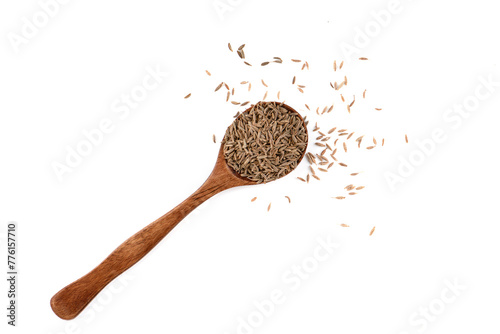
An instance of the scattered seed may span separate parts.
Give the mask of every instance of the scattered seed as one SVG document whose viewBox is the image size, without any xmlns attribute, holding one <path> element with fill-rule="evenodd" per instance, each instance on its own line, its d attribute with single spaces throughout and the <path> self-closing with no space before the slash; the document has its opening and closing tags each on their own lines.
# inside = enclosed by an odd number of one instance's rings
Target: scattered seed
<svg viewBox="0 0 500 334">
<path fill-rule="evenodd" d="M 374 146 L 370 146 L 365 148 L 368 150 L 370 150 L 376 147 Z"/>
<path fill-rule="evenodd" d="M 213 136 L 213 142 L 216 143 L 216 137 L 214 133 Z"/>
<path fill-rule="evenodd" d="M 228 47 L 231 52 L 233 52 L 233 51 L 232 47 L 230 43 L 228 43 Z"/>
<path fill-rule="evenodd" d="M 183 98 L 186 99 L 190 97 L 191 95 L 191 93 L 190 93 Z"/>
<path fill-rule="evenodd" d="M 314 174 L 311 176 L 318 180 L 320 180 L 320 178 Z"/>
<path fill-rule="evenodd" d="M 370 234 L 370 236 L 374 233 L 375 229 L 375 225 L 370 232 L 369 236 Z"/>
<path fill-rule="evenodd" d="M 340 200 L 342 200 L 346 198 L 343 196 L 338 196 L 334 198 Z"/>
<path fill-rule="evenodd" d="M 253 66 L 251 64 L 245 61 L 244 60 L 244 64 L 248 65 L 249 66 Z"/>
<path fill-rule="evenodd" d="M 251 202 L 253 202 L 258 198 L 256 197 L 255 197 L 251 199 Z"/>
<path fill-rule="evenodd" d="M 361 136 L 356 139 L 356 140 L 358 143 L 358 148 L 360 148 L 361 143 L 364 136 Z"/>
<path fill-rule="evenodd" d="M 291 200 L 289 196 L 285 196 L 285 198 L 287 198 L 289 202 L 290 204 L 291 202 Z"/>
<path fill-rule="evenodd" d="M 267 116 L 262 126 L 262 118 L 258 118 L 259 113 L 267 112 L 264 107 L 274 103 L 272 113 L 283 105 L 278 102 L 260 102 L 255 105 L 251 105 L 247 112 L 242 114 L 238 112 L 235 117 L 242 118 L 253 110 L 257 117 L 252 119 L 247 119 L 247 125 L 234 126 L 232 132 L 228 130 L 222 141 L 225 155 L 231 156 L 235 163 L 232 167 L 241 175 L 252 180 L 265 183 L 285 175 L 296 167 L 296 163 L 286 164 L 297 151 L 302 153 L 296 157 L 301 158 L 307 145 L 307 132 L 303 132 L 300 139 L 295 128 L 289 126 L 289 123 Z M 306 158 L 312 174 L 308 173 L 306 177 L 296 177 L 303 182 L 309 182 L 311 176 L 319 180 L 314 169 L 325 172 L 334 165 L 330 157 L 342 167 L 347 167 L 347 164 L 338 161 L 335 157 L 337 147 L 333 150 L 339 138 L 335 138 L 332 147 L 328 144 L 330 139 L 329 135 L 337 131 L 336 127 L 330 129 L 326 135 L 320 132 L 317 122 L 312 131 L 318 131 L 319 135 L 316 139 L 315 146 L 323 148 L 320 154 L 307 153 Z M 347 153 L 347 141 L 355 134 L 344 129 L 338 131 L 338 136 L 345 136 L 342 142 L 343 150 Z M 318 115 L 333 112 L 334 104 L 315 108 Z M 344 75 L 344 80 L 339 83 L 330 82 L 330 86 L 337 90 L 348 84 L 348 78 Z M 355 103 L 355 95 L 350 103 L 341 93 L 341 98 L 349 112 Z M 228 91 L 227 101 L 230 102 L 229 95 L 235 95 L 235 88 L 230 89 L 226 83 L 221 83 L 215 90 L 219 90 L 223 84 Z M 304 93 L 305 85 L 297 85 L 297 78 L 293 75 L 292 84 L 296 86 L 300 93 Z M 291 58 L 292 62 L 303 63 L 301 70 L 309 69 L 309 62 Z M 282 59 L 274 56 L 273 60 L 262 62 L 260 66 L 266 66 L 271 62 L 282 63 Z M 244 43 L 236 50 L 240 58 L 245 59 Z M 342 69 L 344 61 L 340 62 L 340 67 L 334 59 L 333 64 L 334 71 Z M 231 100 L 231 104 L 244 106 L 250 104 L 250 100 L 242 103 Z M 372 149 L 376 147 L 378 141 L 373 137 L 373 145 L 365 148 Z M 241 84 L 248 84 L 248 91 L 251 91 L 251 82 L 242 80 Z M 360 136 L 357 140 L 359 149 L 364 136 Z M 310 123 L 304 118 L 300 125 Z M 262 100 L 268 98 L 268 91 L 266 91 Z M 364 189 L 364 186 L 357 186 L 356 190 Z M 228 48 L 233 52 L 232 46 L 228 42 Z M 366 88 L 361 95 L 366 98 Z M 364 57 L 359 57 L 359 60 L 369 60 Z M 280 101 L 280 90 L 276 96 Z M 210 71 L 206 70 L 207 76 L 211 76 Z M 404 139 L 408 144 L 408 138 L 406 134 Z M 262 79 L 264 87 L 269 87 Z M 359 173 L 351 173 L 350 176 L 355 176 Z M 311 111 L 310 107 L 305 103 L 306 108 Z M 275 122 L 274 128 L 268 126 Z M 336 199 L 344 199 L 345 197 L 340 196 Z M 245 61 L 243 62 L 249 66 L 253 66 Z M 269 202 L 268 212 L 272 206 Z M 384 147 L 385 139 L 381 139 Z M 347 227 L 349 226 L 341 223 L 341 226 Z M 265 127 L 262 131 L 258 127 Z M 355 195 L 355 191 L 348 194 Z M 290 197 L 286 197 L 291 204 Z M 271 144 L 266 143 L 271 139 Z M 325 155 L 330 150 L 331 154 Z M 287 147 L 293 147 L 292 151 Z M 375 110 L 382 110 L 380 107 Z M 189 98 L 190 94 L 184 98 Z"/>
<path fill-rule="evenodd" d="M 351 227 L 348 225 L 343 223 L 341 224 L 340 225 L 340 226 L 345 227 Z"/>
<path fill-rule="evenodd" d="M 216 87 L 215 92 L 219 90 L 222 86 L 224 83 L 222 82 Z"/>
<path fill-rule="evenodd" d="M 408 137 L 405 133 L 405 140 L 407 144 L 408 142 Z"/>
<path fill-rule="evenodd" d="M 271 203 L 269 203 L 267 210 L 269 212 L 271 208 Z"/>
</svg>

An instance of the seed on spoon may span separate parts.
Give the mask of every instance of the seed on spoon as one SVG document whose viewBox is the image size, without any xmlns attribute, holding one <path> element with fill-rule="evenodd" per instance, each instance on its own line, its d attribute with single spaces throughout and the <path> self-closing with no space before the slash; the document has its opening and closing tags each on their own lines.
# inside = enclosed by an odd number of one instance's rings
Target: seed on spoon
<svg viewBox="0 0 500 334">
<path fill-rule="evenodd" d="M 302 119 L 299 114 L 289 107 L 281 103 L 271 102 L 259 102 L 243 113 L 229 126 L 223 140 L 223 151 L 227 164 L 237 173 L 241 176 L 260 183 L 270 182 L 286 175 L 296 168 L 304 155 L 308 139 L 307 130 Z"/>
</svg>

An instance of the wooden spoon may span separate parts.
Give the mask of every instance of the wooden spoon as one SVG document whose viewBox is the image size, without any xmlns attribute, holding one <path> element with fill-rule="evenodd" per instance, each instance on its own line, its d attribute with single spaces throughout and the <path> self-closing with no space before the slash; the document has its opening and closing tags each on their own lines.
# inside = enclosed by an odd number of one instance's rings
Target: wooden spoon
<svg viewBox="0 0 500 334">
<path fill-rule="evenodd" d="M 229 188 L 247 185 L 254 185 L 259 183 L 242 177 L 228 166 L 224 157 L 222 143 L 214 169 L 202 186 L 189 197 L 173 209 L 129 238 L 111 253 L 108 257 L 89 273 L 63 288 L 52 297 L 50 303 L 52 309 L 56 315 L 63 319 L 68 320 L 75 318 L 107 284 L 131 267 L 141 259 L 150 251 L 183 219 L 198 206 L 211 197 Z M 284 107 L 300 116 L 296 111 L 283 103 Z M 244 112 L 249 112 L 250 108 Z M 303 155 L 298 162 L 302 159 Z"/>
</svg>

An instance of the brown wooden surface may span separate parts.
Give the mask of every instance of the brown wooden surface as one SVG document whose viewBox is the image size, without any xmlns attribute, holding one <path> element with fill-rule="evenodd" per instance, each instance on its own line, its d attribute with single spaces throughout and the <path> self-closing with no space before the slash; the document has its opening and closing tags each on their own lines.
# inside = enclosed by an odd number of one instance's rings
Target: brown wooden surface
<svg viewBox="0 0 500 334">
<path fill-rule="evenodd" d="M 234 187 L 246 185 L 253 185 L 258 183 L 241 177 L 228 166 L 223 154 L 223 145 L 221 145 L 214 169 L 203 185 L 188 198 L 172 210 L 132 236 L 117 248 L 101 263 L 89 273 L 65 287 L 52 297 L 50 304 L 55 314 L 61 318 L 67 320 L 75 318 L 107 284 L 131 267 L 149 252 L 183 219 L 198 206 L 211 197 L 222 191 Z M 285 108 L 296 113 L 302 118 L 294 109 L 287 105 L 283 104 Z M 303 159 L 304 153 L 299 161 Z M 245 111 L 250 111 L 251 107 Z"/>
<path fill-rule="evenodd" d="M 52 297 L 50 304 L 56 315 L 67 320 L 75 318 L 102 289 L 113 280 L 140 260 L 153 248 L 185 217 L 198 206 L 211 197 L 224 190 L 237 186 L 257 184 L 255 182 L 242 178 L 235 173 L 225 162 L 221 146 L 214 169 L 203 185 L 188 198 L 172 210 L 132 236 L 117 248 L 101 263 L 89 273 L 62 289 Z"/>
</svg>

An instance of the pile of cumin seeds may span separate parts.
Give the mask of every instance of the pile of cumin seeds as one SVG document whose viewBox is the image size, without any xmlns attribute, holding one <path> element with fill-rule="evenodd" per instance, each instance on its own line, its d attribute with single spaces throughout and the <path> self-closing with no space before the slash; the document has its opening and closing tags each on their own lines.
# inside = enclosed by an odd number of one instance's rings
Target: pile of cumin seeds
<svg viewBox="0 0 500 334">
<path fill-rule="evenodd" d="M 299 114 L 289 110 L 279 103 L 273 102 L 259 102 L 248 110 L 240 115 L 228 128 L 223 139 L 223 150 L 226 161 L 233 170 L 240 175 L 258 183 L 270 182 L 286 175 L 296 168 L 306 150 L 308 139 L 307 130 Z"/>
</svg>

